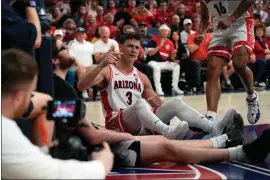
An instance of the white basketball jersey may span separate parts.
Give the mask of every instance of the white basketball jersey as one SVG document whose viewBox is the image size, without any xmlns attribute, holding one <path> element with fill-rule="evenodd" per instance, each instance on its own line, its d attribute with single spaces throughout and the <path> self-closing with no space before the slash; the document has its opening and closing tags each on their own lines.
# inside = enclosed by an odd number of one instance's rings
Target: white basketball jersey
<svg viewBox="0 0 270 180">
<path fill-rule="evenodd" d="M 109 119 L 116 114 L 122 109 L 122 110 L 136 103 L 137 100 L 142 98 L 142 94 L 144 90 L 143 82 L 142 81 L 140 72 L 134 67 L 133 68 L 131 72 L 127 73 L 122 72 L 116 68 L 117 67 L 113 65 L 109 65 L 110 71 L 111 72 L 110 76 L 110 80 L 108 83 L 107 87 L 103 89 L 100 91 L 104 114 L 107 120 Z"/>
<path fill-rule="evenodd" d="M 218 22 L 224 19 L 225 19 L 233 14 L 237 9 L 242 1 L 243 0 L 203 0 L 203 1 L 206 5 L 209 10 L 214 17 L 214 22 Z M 249 12 L 245 12 L 239 19 L 246 18 L 246 17 L 250 17 L 250 13 Z"/>
</svg>

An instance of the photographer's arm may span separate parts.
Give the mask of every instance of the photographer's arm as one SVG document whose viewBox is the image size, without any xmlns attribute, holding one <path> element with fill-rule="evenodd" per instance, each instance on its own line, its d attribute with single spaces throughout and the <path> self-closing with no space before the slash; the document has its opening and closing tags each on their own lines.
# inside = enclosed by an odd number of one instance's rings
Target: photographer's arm
<svg viewBox="0 0 270 180">
<path fill-rule="evenodd" d="M 33 47 L 36 49 L 40 47 L 41 45 L 42 40 L 41 33 L 41 27 L 37 12 L 35 8 L 33 7 L 26 7 L 26 19 L 36 27 L 37 32 L 37 36 Z"/>
</svg>

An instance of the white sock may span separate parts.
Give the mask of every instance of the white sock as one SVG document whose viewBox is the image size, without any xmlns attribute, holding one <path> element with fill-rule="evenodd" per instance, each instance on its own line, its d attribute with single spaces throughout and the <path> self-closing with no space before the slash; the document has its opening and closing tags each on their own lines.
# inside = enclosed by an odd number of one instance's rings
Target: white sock
<svg viewBox="0 0 270 180">
<path fill-rule="evenodd" d="M 212 111 L 207 111 L 207 114 L 205 115 L 210 116 L 214 119 L 218 118 L 217 117 L 217 113 Z"/>
<path fill-rule="evenodd" d="M 241 146 L 233 147 L 228 149 L 229 151 L 229 155 L 230 157 L 229 156 L 230 161 L 235 160 L 241 160 L 245 158 L 246 156 L 243 150 L 242 145 Z"/>
<path fill-rule="evenodd" d="M 252 99 L 256 98 L 256 93 L 254 91 L 253 94 L 249 95 L 247 95 L 247 99 L 250 100 L 254 100 Z"/>
<path fill-rule="evenodd" d="M 211 138 L 210 140 L 212 141 L 213 147 L 213 148 L 217 149 L 215 148 L 222 148 L 226 147 L 226 142 L 228 139 L 228 138 L 227 134 L 223 134 L 217 137 Z"/>
<path fill-rule="evenodd" d="M 160 120 L 156 122 L 155 123 L 152 130 L 159 133 L 163 135 L 167 135 L 169 128 L 169 126 L 165 124 Z"/>
</svg>

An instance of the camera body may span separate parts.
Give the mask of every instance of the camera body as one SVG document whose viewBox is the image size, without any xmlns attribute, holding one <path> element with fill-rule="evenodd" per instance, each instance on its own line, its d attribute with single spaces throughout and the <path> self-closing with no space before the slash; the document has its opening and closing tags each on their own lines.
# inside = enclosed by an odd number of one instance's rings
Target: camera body
<svg viewBox="0 0 270 180">
<path fill-rule="evenodd" d="M 78 99 L 57 99 L 48 102 L 47 111 L 47 119 L 55 122 L 55 133 L 54 139 L 58 141 L 58 145 L 50 149 L 50 154 L 55 158 L 67 160 L 68 159 L 76 159 L 82 161 L 87 161 L 91 159 L 91 155 L 90 150 L 87 143 L 84 139 L 80 133 L 77 128 L 82 126 L 85 127 L 80 121 L 85 115 L 86 110 L 86 106 L 82 100 Z"/>
</svg>

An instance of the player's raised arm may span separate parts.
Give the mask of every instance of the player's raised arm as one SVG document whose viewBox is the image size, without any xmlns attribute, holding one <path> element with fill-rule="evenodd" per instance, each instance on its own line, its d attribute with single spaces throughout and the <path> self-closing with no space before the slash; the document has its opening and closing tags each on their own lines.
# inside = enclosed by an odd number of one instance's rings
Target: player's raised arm
<svg viewBox="0 0 270 180">
<path fill-rule="evenodd" d="M 110 64 L 114 64 L 118 59 L 117 55 L 122 54 L 121 52 L 111 52 L 106 56 L 102 62 L 87 72 L 83 75 L 82 76 L 77 85 L 78 90 L 82 91 L 99 84 L 103 81 L 105 76 L 104 77 L 103 69 L 109 65 Z"/>
<path fill-rule="evenodd" d="M 199 34 L 205 34 L 207 32 L 210 20 L 210 14 L 208 9 L 206 5 L 203 1 L 204 0 L 200 0 L 201 13 L 201 17 L 202 17 L 200 25 Z"/>
</svg>

